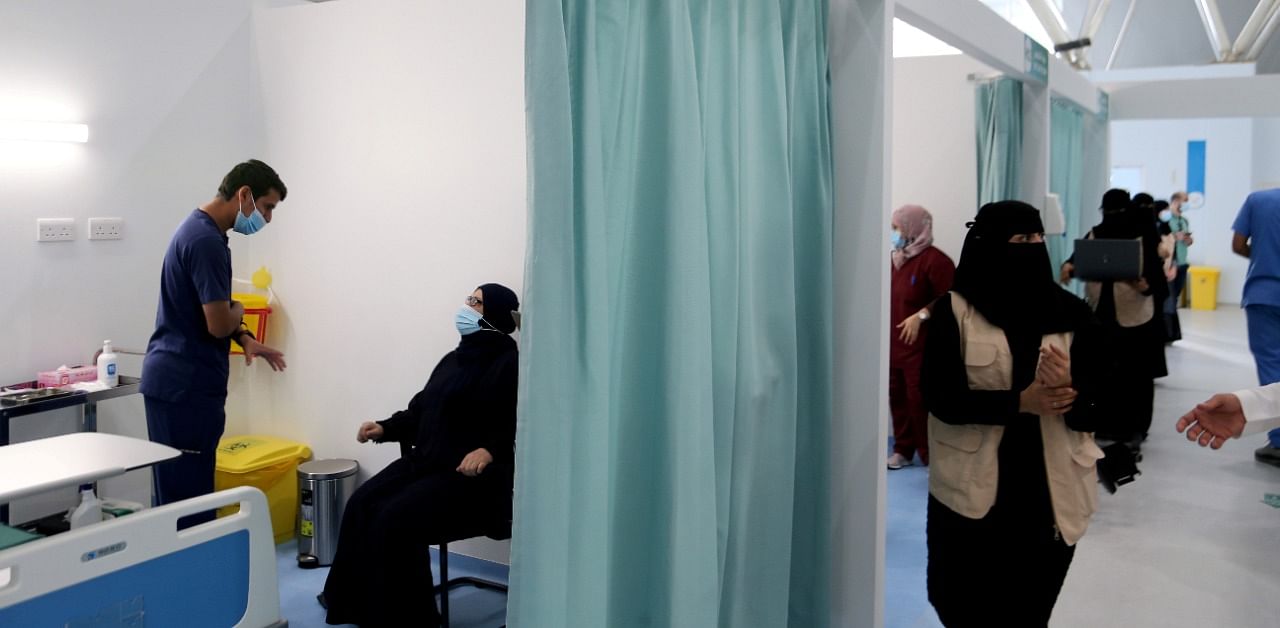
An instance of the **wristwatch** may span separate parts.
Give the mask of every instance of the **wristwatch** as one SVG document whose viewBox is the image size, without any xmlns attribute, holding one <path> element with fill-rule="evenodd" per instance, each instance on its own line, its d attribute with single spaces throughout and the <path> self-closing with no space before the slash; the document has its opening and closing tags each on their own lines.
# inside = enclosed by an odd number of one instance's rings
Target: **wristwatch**
<svg viewBox="0 0 1280 628">
<path fill-rule="evenodd" d="M 256 337 L 247 328 L 242 326 L 230 335 L 230 339 L 234 341 L 238 344 L 243 344 L 242 340 L 245 335 L 256 340 Z"/>
<path fill-rule="evenodd" d="M 918 318 L 922 321 L 928 321 L 931 317 L 930 313 L 926 310 L 922 310 L 917 313 Z"/>
</svg>

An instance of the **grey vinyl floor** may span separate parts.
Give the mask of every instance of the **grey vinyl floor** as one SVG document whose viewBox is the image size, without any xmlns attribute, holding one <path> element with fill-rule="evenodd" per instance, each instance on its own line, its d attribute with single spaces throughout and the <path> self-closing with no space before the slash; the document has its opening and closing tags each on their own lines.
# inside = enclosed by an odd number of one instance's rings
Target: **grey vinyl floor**
<svg viewBox="0 0 1280 628">
<path fill-rule="evenodd" d="M 1280 469 L 1253 461 L 1253 450 L 1264 443 L 1262 437 L 1231 441 L 1220 451 L 1204 450 L 1187 442 L 1173 427 L 1179 416 L 1215 392 L 1228 392 L 1258 384 L 1248 348 L 1244 312 L 1232 307 L 1211 312 L 1181 310 L 1184 338 L 1166 351 L 1171 374 L 1157 383 L 1154 424 L 1140 467 L 1144 475 L 1114 495 L 1101 494 L 1099 510 L 1078 549 L 1051 623 L 1052 628 L 1132 627 L 1189 628 L 1275 628 L 1280 626 L 1280 510 L 1262 503 L 1266 493 L 1280 493 Z M 919 466 L 889 473 L 886 592 L 886 627 L 913 628 L 940 626 L 925 596 L 924 514 L 928 472 Z"/>
</svg>

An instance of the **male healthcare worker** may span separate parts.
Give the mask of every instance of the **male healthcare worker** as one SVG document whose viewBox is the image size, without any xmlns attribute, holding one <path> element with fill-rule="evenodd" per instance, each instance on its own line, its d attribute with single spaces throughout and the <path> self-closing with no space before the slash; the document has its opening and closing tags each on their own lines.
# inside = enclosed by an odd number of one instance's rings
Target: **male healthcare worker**
<svg viewBox="0 0 1280 628">
<path fill-rule="evenodd" d="M 178 226 L 164 257 L 155 331 L 151 337 L 143 365 L 141 388 L 151 440 L 180 449 L 181 457 L 154 467 L 155 503 L 160 506 L 213 492 L 216 448 L 224 429 L 231 340 L 236 340 L 244 349 L 247 365 L 260 356 L 277 372 L 286 368 L 283 353 L 259 343 L 243 324 L 244 306 L 231 299 L 232 266 L 227 233 L 231 229 L 248 236 L 270 223 L 274 208 L 286 197 L 287 189 L 275 171 L 262 161 L 252 160 L 236 165 L 224 178 L 214 198 L 195 210 Z M 188 520 L 192 524 L 213 518 L 211 513 Z"/>
<path fill-rule="evenodd" d="M 1264 385 L 1280 382 L 1280 188 L 1253 192 L 1248 196 L 1233 225 L 1233 251 L 1250 260 L 1244 288 L 1243 303 L 1246 313 L 1250 349 L 1255 359 L 1260 385 Z M 1255 451 L 1255 460 L 1280 466 L 1280 428 L 1268 433 L 1268 443 Z"/>
</svg>

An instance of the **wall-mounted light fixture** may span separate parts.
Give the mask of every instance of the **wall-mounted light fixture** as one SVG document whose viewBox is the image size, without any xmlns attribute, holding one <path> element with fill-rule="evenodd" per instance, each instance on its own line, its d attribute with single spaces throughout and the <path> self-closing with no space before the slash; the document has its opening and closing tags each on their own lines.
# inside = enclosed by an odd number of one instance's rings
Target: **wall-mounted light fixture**
<svg viewBox="0 0 1280 628">
<path fill-rule="evenodd" d="M 88 128 L 87 124 L 12 120 L 0 120 L 0 141 L 31 141 L 76 142 L 83 143 L 88 141 Z"/>
</svg>

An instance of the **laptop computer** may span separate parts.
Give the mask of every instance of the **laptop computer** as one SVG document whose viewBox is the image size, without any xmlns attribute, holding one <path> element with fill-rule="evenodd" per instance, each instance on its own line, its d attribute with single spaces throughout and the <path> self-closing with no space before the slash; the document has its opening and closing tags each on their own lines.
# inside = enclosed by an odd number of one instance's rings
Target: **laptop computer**
<svg viewBox="0 0 1280 628">
<path fill-rule="evenodd" d="M 1084 281 L 1119 281 L 1136 280 L 1142 277 L 1143 268 L 1142 255 L 1142 243 L 1140 239 L 1083 239 L 1075 241 L 1074 266 L 1074 277 Z"/>
</svg>

